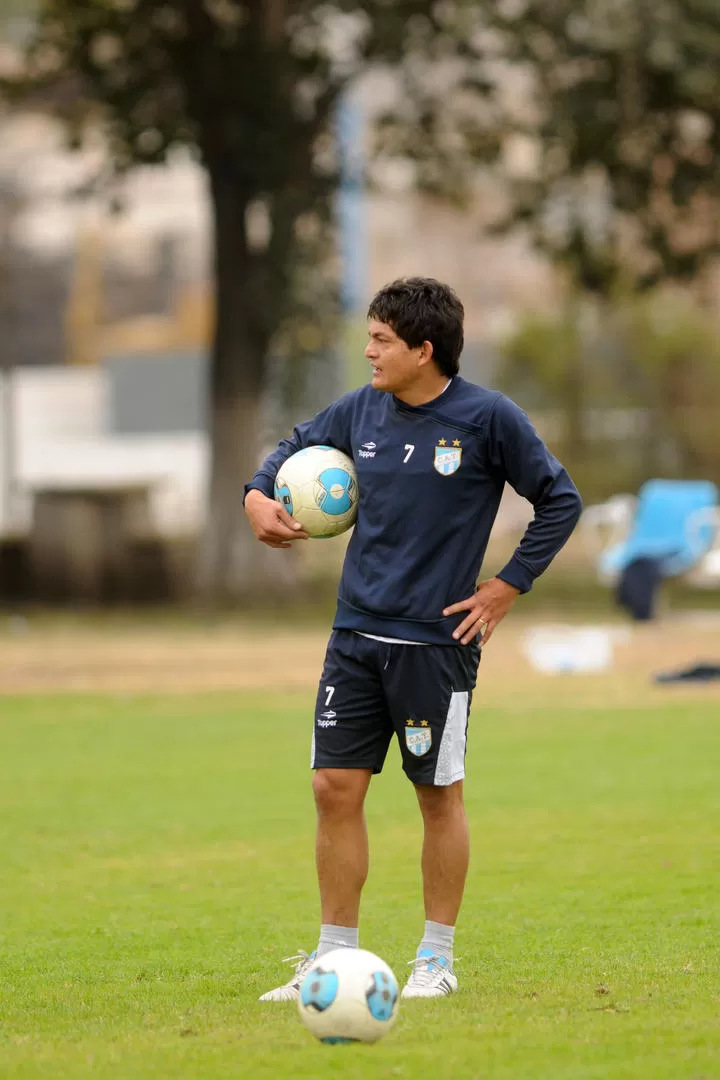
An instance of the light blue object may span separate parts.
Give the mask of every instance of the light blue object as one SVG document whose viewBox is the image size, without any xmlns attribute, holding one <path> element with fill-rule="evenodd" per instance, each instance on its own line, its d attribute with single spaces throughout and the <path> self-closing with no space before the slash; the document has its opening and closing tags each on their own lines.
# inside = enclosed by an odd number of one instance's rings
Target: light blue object
<svg viewBox="0 0 720 1080">
<path fill-rule="evenodd" d="M 274 487 L 274 493 L 275 497 L 284 507 L 291 516 L 293 515 L 293 502 L 291 493 L 289 487 L 285 484 L 278 485 L 276 480 Z"/>
<path fill-rule="evenodd" d="M 377 1020 L 386 1022 L 392 1019 L 399 992 L 398 986 L 394 978 L 386 972 L 381 971 L 373 973 L 371 986 L 366 994 L 367 1003 L 372 1016 Z"/>
<path fill-rule="evenodd" d="M 339 984 L 339 979 L 337 973 L 333 971 L 325 971 L 316 966 L 305 978 L 300 989 L 301 1002 L 304 1007 L 313 1009 L 319 1012 L 325 1011 L 336 1000 Z"/>
<path fill-rule="evenodd" d="M 447 968 L 449 965 L 447 959 L 436 954 L 429 948 L 419 949 L 417 955 L 417 959 L 433 959 L 428 965 L 428 970 L 432 971 L 441 968 Z"/>
<path fill-rule="evenodd" d="M 341 258 L 341 293 L 343 312 L 347 315 L 363 314 L 367 300 L 369 273 L 368 269 L 369 255 L 367 209 L 365 182 L 367 123 L 362 105 L 354 92 L 348 92 L 340 97 L 336 119 L 336 125 L 340 162 L 340 182 L 337 201 Z"/>
<path fill-rule="evenodd" d="M 666 577 L 676 576 L 690 570 L 712 547 L 714 528 L 707 512 L 718 505 L 718 488 L 710 481 L 680 481 L 655 479 L 644 484 L 639 493 L 636 512 L 628 535 L 624 540 L 605 551 L 598 562 L 601 573 L 614 576 L 620 573 L 632 562 L 640 558 L 656 558 L 662 560 L 661 573 Z M 693 525 L 694 515 L 698 515 L 697 524 Z"/>
<path fill-rule="evenodd" d="M 318 477 L 318 482 L 324 491 L 317 498 L 318 504 L 323 511 L 331 516 L 337 516 L 348 512 L 352 506 L 352 491 L 354 484 L 353 478 L 346 470 L 336 467 L 323 470 Z M 333 488 L 341 490 L 337 493 L 332 491 Z"/>
</svg>

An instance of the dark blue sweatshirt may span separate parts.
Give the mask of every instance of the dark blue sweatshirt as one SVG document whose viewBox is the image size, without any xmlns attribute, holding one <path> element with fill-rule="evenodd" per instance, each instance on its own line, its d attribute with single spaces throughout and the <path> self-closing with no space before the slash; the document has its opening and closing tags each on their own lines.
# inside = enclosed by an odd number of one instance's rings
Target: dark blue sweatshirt
<svg viewBox="0 0 720 1080">
<path fill-rule="evenodd" d="M 347 549 L 340 585 L 334 627 L 428 643 L 455 645 L 451 633 L 465 616 L 443 617 L 443 608 L 472 596 L 506 482 L 534 505 L 535 514 L 516 552 L 497 576 L 526 593 L 569 537 L 581 513 L 581 497 L 564 468 L 548 451 L 524 412 L 508 398 L 456 376 L 441 396 L 423 406 L 411 407 L 389 394 L 367 386 L 348 394 L 302 425 L 269 456 L 247 486 L 273 497 L 275 477 L 282 463 L 296 451 L 312 445 L 331 445 L 352 457 L 357 471 L 359 494 L 358 518 Z"/>
</svg>

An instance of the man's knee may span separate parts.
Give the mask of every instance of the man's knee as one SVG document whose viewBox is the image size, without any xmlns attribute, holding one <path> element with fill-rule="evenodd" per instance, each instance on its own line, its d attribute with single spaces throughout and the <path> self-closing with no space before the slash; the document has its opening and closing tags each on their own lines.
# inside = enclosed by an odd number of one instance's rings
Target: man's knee
<svg viewBox="0 0 720 1080">
<path fill-rule="evenodd" d="M 312 784 L 317 813 L 338 815 L 354 813 L 362 808 L 371 776 L 371 771 L 362 769 L 319 769 L 314 772 Z"/>
<path fill-rule="evenodd" d="M 463 781 L 459 780 L 448 786 L 415 785 L 415 788 L 421 812 L 425 818 L 441 818 L 464 812 L 463 791 Z"/>
</svg>

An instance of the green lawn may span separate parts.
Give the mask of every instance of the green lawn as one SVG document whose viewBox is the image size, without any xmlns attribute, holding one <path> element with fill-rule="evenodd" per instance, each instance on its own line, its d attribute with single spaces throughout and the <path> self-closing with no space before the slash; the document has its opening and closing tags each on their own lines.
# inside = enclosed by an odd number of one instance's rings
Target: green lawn
<svg viewBox="0 0 720 1080">
<path fill-rule="evenodd" d="M 392 1034 L 375 1047 L 323 1047 L 302 1028 L 292 1006 L 260 1006 L 257 995 L 285 977 L 281 957 L 315 946 L 317 918 L 306 696 L 134 697 L 71 695 L 0 699 L 0 1077 L 228 1078 L 425 1077 L 511 1080 L 709 1080 L 720 1076 L 719 914 L 720 728 L 717 704 L 696 702 L 625 711 L 551 709 L 551 698 L 526 712 L 476 709 L 469 761 L 468 798 L 474 857 L 458 939 L 460 993 L 451 1000 L 405 1003 Z M 394 749 L 384 775 L 373 782 L 368 807 L 372 857 L 360 943 L 383 956 L 402 978 L 423 925 L 418 872 L 420 821 Z"/>
</svg>

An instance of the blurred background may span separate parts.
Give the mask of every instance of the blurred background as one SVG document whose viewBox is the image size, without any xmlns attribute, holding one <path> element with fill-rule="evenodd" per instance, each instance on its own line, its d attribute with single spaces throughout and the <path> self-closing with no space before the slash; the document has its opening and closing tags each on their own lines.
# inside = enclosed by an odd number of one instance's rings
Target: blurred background
<svg viewBox="0 0 720 1080">
<path fill-rule="evenodd" d="M 345 1077 L 441 1075 L 542 1080 L 717 1078 L 717 940 L 720 690 L 720 2 L 709 0 L 0 0 L 0 941 L 0 1071 L 4 1077 L 320 1077 L 340 1070 L 303 1043 L 296 1017 L 261 1018 L 257 995 L 286 978 L 279 960 L 316 933 L 312 805 L 307 776 L 310 723 L 347 535 L 273 552 L 253 539 L 242 506 L 243 486 L 280 436 L 368 376 L 366 310 L 374 291 L 399 275 L 434 275 L 457 289 L 467 313 L 463 375 L 515 398 L 577 482 L 586 510 L 570 542 L 485 648 L 473 714 L 466 795 L 473 846 L 460 972 L 470 989 L 439 1030 L 427 1013 L 407 1014 L 373 1060 L 346 1060 Z M 402 972 L 422 909 L 416 862 L 422 829 L 395 750 L 367 800 L 373 864 L 361 939 Z M 481 574 L 489 578 L 508 561 L 533 509 L 507 489 Z"/>
<path fill-rule="evenodd" d="M 453 284 L 467 308 L 465 377 L 506 392 L 521 404 L 577 482 L 588 510 L 576 535 L 526 604 L 576 612 L 614 610 L 624 582 L 626 612 L 649 619 L 667 607 L 713 610 L 720 594 L 720 433 L 720 8 L 700 0 L 623 1 L 511 0 L 325 4 L 308 0 L 0 0 L 0 605 L 12 613 L 40 606 L 228 605 L 234 608 L 331 606 L 345 539 L 300 545 L 293 553 L 265 551 L 250 535 L 241 508 L 242 486 L 278 438 L 338 395 L 365 382 L 365 309 L 375 290 L 398 275 L 431 275 Z M 508 491 L 483 572 L 494 573 L 518 541 L 532 508 Z"/>
</svg>

